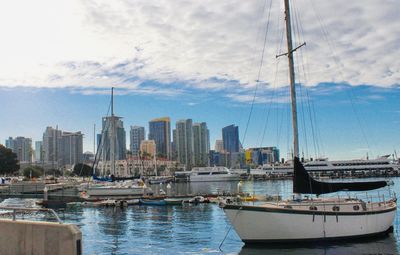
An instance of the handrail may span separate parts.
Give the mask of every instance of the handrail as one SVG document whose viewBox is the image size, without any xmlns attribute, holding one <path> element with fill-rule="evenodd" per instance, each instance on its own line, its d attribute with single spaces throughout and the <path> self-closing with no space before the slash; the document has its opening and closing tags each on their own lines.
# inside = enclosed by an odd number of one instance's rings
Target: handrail
<svg viewBox="0 0 400 255">
<path fill-rule="evenodd" d="M 53 209 L 47 208 L 32 208 L 20 207 L 16 207 L 0 206 L 0 210 L 12 210 L 13 212 L 13 221 L 17 220 L 16 219 L 16 211 L 40 211 L 49 212 L 53 214 L 53 215 L 56 219 L 59 224 L 62 224 L 62 222 L 58 215 L 57 214 Z"/>
</svg>

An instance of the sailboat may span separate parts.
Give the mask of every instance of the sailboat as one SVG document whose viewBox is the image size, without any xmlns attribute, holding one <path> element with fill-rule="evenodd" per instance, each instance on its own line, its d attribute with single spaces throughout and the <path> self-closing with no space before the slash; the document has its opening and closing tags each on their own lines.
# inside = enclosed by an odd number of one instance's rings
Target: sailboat
<svg viewBox="0 0 400 255">
<path fill-rule="evenodd" d="M 394 218 L 397 210 L 396 197 L 392 192 L 388 198 L 381 195 L 374 199 L 367 194 L 367 200 L 363 200 L 357 197 L 318 197 L 322 194 L 343 191 L 367 191 L 387 186 L 387 181 L 357 182 L 322 182 L 313 179 L 307 172 L 299 159 L 299 145 L 298 138 L 295 81 L 293 54 L 297 48 L 293 49 L 292 45 L 289 0 L 284 0 L 286 20 L 287 53 L 289 65 L 293 132 L 294 157 L 293 198 L 257 205 L 224 204 L 223 209 L 240 238 L 246 243 L 274 243 L 335 240 L 339 239 L 347 240 L 359 237 L 367 237 L 380 235 L 391 231 Z M 314 199 L 309 196 L 303 198 L 301 194 L 317 195 Z"/>
<path fill-rule="evenodd" d="M 96 176 L 95 169 L 95 162 L 93 165 L 93 181 L 97 181 L 99 183 L 93 183 L 87 186 L 85 191 L 87 196 L 92 197 L 120 197 L 143 196 L 152 191 L 140 180 L 131 180 L 135 177 L 116 177 L 115 159 L 116 137 L 116 121 L 120 119 L 120 117 L 114 115 L 113 102 L 113 88 L 111 88 L 111 116 L 106 117 L 107 121 L 110 125 L 109 129 L 110 147 L 110 156 L 111 176 L 101 177 Z M 101 143 L 103 145 L 103 138 Z"/>
</svg>

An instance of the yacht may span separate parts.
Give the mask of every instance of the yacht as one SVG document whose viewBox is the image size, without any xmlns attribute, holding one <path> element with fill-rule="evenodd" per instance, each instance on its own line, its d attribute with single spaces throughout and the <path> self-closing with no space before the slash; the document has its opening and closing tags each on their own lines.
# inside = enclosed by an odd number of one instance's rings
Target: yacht
<svg viewBox="0 0 400 255">
<path fill-rule="evenodd" d="M 366 159 L 344 160 L 329 161 L 327 158 L 322 158 L 310 161 L 306 161 L 304 164 L 305 169 L 313 176 L 321 176 L 328 175 L 326 176 L 339 175 L 348 177 L 352 177 L 377 176 L 375 177 L 390 175 L 395 175 L 399 173 L 400 169 L 400 165 L 388 159 L 389 156 L 384 156 L 376 159 Z M 284 164 L 265 164 L 260 168 L 251 170 L 250 173 L 253 177 L 274 176 L 278 175 L 293 176 L 293 162 L 288 162 Z"/>
<path fill-rule="evenodd" d="M 212 167 L 194 167 L 189 173 L 189 180 L 192 182 L 202 182 L 223 181 L 238 181 L 242 178 L 240 178 L 240 174 L 230 172 L 228 168 L 221 166 L 216 166 Z"/>
</svg>

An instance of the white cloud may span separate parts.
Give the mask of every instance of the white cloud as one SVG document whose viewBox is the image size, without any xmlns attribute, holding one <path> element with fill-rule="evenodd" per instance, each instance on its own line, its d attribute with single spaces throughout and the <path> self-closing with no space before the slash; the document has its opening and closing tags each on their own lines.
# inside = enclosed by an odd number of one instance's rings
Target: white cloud
<svg viewBox="0 0 400 255">
<path fill-rule="evenodd" d="M 114 86 L 139 93 L 154 93 L 175 95 L 192 88 L 205 91 L 224 91 L 229 98 L 243 102 L 251 101 L 259 64 L 267 13 L 263 13 L 264 0 L 239 1 L 192 1 L 102 0 L 67 0 L 63 1 L 41 0 L 36 1 L 6 0 L 0 6 L 0 29 L 2 36 L 0 43 L 0 86 L 73 87 L 89 88 L 86 93 L 99 93 L 94 88 L 104 88 Z M 400 6 L 396 0 L 374 1 L 326 1 L 301 0 L 292 1 L 299 13 L 307 46 L 297 52 L 298 71 L 297 78 L 308 85 L 315 85 L 321 82 L 345 82 L 352 85 L 367 84 L 384 87 L 400 84 L 400 63 L 396 54 L 400 49 L 400 15 Z M 273 1 L 267 46 L 260 80 L 271 85 L 275 77 L 276 55 L 283 22 L 282 4 L 277 1 Z M 287 85 L 285 59 L 280 59 L 277 87 Z M 150 87 L 142 84 L 149 80 L 158 84 Z M 322 29 L 321 24 L 329 33 L 328 41 Z M 304 41 L 295 36 L 296 46 Z M 182 84 L 178 88 L 169 86 L 174 83 Z M 307 71 L 307 78 L 303 74 L 303 66 Z M 291 14 L 296 20 L 296 12 Z"/>
</svg>

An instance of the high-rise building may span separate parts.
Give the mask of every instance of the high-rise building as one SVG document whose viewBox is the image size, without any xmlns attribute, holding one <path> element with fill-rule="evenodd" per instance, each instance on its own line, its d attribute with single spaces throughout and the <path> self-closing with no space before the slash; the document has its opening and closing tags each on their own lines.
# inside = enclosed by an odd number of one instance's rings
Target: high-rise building
<svg viewBox="0 0 400 255">
<path fill-rule="evenodd" d="M 40 163 L 38 162 L 42 162 L 43 158 L 43 145 L 42 141 L 36 141 L 35 144 L 35 162 Z"/>
<path fill-rule="evenodd" d="M 83 134 L 80 132 L 62 132 L 62 134 L 60 138 L 60 143 L 58 155 L 59 159 L 58 163 L 62 166 L 69 165 L 73 165 L 84 162 L 83 161 Z"/>
<path fill-rule="evenodd" d="M 171 157 L 171 137 L 170 118 L 168 117 L 163 117 L 165 118 L 160 118 L 151 120 L 149 123 L 149 132 L 148 139 L 150 140 L 154 140 L 156 145 L 157 151 L 157 156 L 158 156 L 170 159 Z"/>
<path fill-rule="evenodd" d="M 30 138 L 21 137 L 17 137 L 14 139 L 10 136 L 6 141 L 6 147 L 10 149 L 16 154 L 17 154 L 17 159 L 21 162 L 31 162 L 32 160 L 32 139 Z"/>
<path fill-rule="evenodd" d="M 153 157 L 156 153 L 156 144 L 154 140 L 143 140 L 140 145 L 140 151 L 142 156 L 144 156 Z"/>
<path fill-rule="evenodd" d="M 192 128 L 193 136 L 193 145 L 194 161 L 194 165 L 197 166 L 207 166 L 209 162 L 209 158 L 208 156 L 210 148 L 209 137 L 209 131 L 207 128 L 207 124 L 204 122 L 200 123 L 194 123 Z"/>
<path fill-rule="evenodd" d="M 229 153 L 238 152 L 239 152 L 239 143 L 240 145 L 239 139 L 239 135 L 238 126 L 232 125 L 228 126 L 227 126 L 222 129 L 223 147 L 224 151 Z"/>
<path fill-rule="evenodd" d="M 62 131 L 51 127 L 47 127 L 43 135 L 43 156 L 44 162 L 58 165 L 58 149 L 61 145 L 59 143 Z"/>
<path fill-rule="evenodd" d="M 131 126 L 130 133 L 130 148 L 132 155 L 137 156 L 140 150 L 140 145 L 143 140 L 145 140 L 145 128 L 140 126 Z"/>
<path fill-rule="evenodd" d="M 180 120 L 176 122 L 176 127 L 175 132 L 176 140 L 174 143 L 176 147 L 177 155 L 177 161 L 185 165 L 187 170 L 191 169 L 194 164 L 194 155 L 193 138 L 192 119 L 186 119 L 184 120 Z"/>
<path fill-rule="evenodd" d="M 214 148 L 215 152 L 223 152 L 224 147 L 223 146 L 223 140 L 216 140 L 215 142 L 215 146 Z"/>
<path fill-rule="evenodd" d="M 34 144 L 36 149 L 36 154 L 41 151 L 42 153 L 43 161 L 49 164 L 52 164 L 54 168 L 58 168 L 67 165 L 71 166 L 83 162 L 83 135 L 80 131 L 78 132 L 67 132 L 52 128 L 53 127 L 47 127 L 43 135 L 43 141 L 41 147 L 39 143 Z"/>
<path fill-rule="evenodd" d="M 111 156 L 111 144 L 110 140 L 111 132 L 111 118 L 115 118 L 115 136 L 116 134 L 115 143 L 115 151 L 114 149 L 115 156 L 115 160 L 122 160 L 126 158 L 126 134 L 125 130 L 123 126 L 123 121 L 118 117 L 114 116 L 114 117 L 103 117 L 102 122 L 102 133 L 97 135 L 98 143 L 98 147 L 100 151 L 100 156 L 102 160 L 110 160 Z"/>
</svg>

